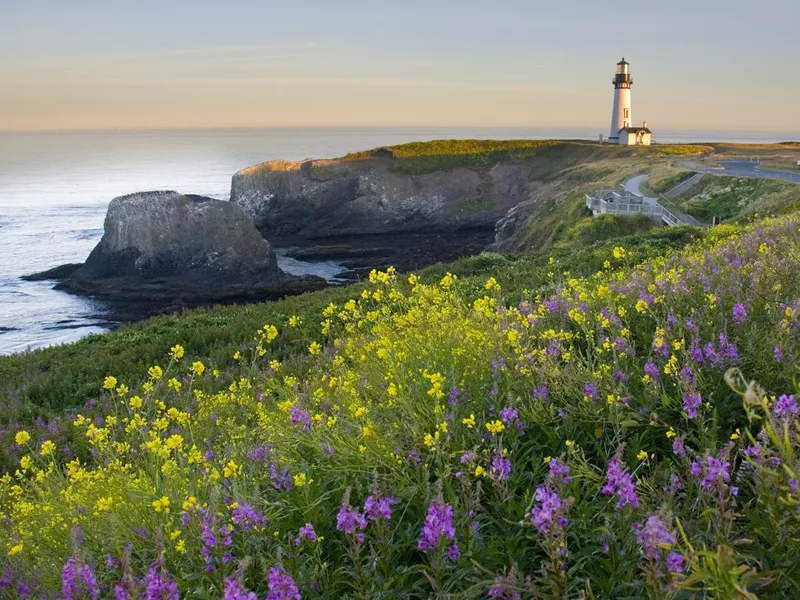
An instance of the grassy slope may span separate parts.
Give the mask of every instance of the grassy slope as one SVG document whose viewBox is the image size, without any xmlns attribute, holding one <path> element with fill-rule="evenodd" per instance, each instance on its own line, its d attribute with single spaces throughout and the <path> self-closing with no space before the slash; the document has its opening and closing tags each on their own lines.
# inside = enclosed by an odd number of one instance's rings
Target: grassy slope
<svg viewBox="0 0 800 600">
<path fill-rule="evenodd" d="M 285 321 L 289 316 L 299 315 L 305 323 L 298 329 L 298 336 L 272 348 L 279 359 L 297 350 L 301 339 L 307 339 L 316 325 L 316 317 L 328 303 L 340 303 L 357 294 L 358 284 L 287 298 L 281 301 L 241 306 L 226 306 L 188 311 L 182 315 L 164 316 L 125 326 L 115 332 L 87 337 L 76 343 L 0 357 L 0 422 L 7 424 L 81 405 L 100 394 L 99 381 L 112 372 L 122 380 L 134 382 L 178 340 L 185 346 L 188 357 L 199 357 L 223 368 L 231 364 L 233 352 L 251 341 L 252 333 L 266 323 Z M 644 256 L 679 247 L 703 233 L 683 228 L 657 230 L 647 234 L 608 240 L 627 231 L 628 222 L 611 218 L 596 222 L 587 219 L 573 230 L 565 234 L 568 241 L 545 252 L 519 255 L 485 254 L 431 267 L 421 273 L 422 281 L 436 281 L 448 271 L 466 278 L 465 287 L 478 293 L 484 280 L 492 274 L 502 278 L 509 294 L 520 294 L 523 289 L 535 290 L 547 288 L 548 256 L 558 256 L 564 266 L 582 276 L 602 268 L 603 258 L 616 242 L 640 249 Z M 580 244 L 580 248 L 573 247 L 573 240 Z"/>
<path fill-rule="evenodd" d="M 605 250 L 614 237 L 647 232 L 652 227 L 644 220 L 631 220 L 608 217 L 597 220 L 589 218 L 583 204 L 583 193 L 601 188 L 614 188 L 631 175 L 649 171 L 658 181 L 682 171 L 673 165 L 676 156 L 690 156 L 715 150 L 708 146 L 653 146 L 649 148 L 631 148 L 585 142 L 536 141 L 442 140 L 434 142 L 405 144 L 389 149 L 405 170 L 420 171 L 457 166 L 484 167 L 505 159 L 529 162 L 532 176 L 543 184 L 534 194 L 535 216 L 525 223 L 515 247 L 520 251 L 540 247 L 543 252 L 490 260 L 500 261 L 499 266 L 481 256 L 427 269 L 433 278 L 449 269 L 481 279 L 498 266 L 514 291 L 533 286 L 541 279 L 541 262 L 551 253 L 562 254 L 579 274 L 599 267 L 596 260 L 589 260 L 597 243 Z M 139 378 L 145 366 L 156 360 L 175 339 L 183 339 L 189 355 L 206 357 L 224 367 L 237 347 L 248 342 L 250 333 L 263 324 L 293 315 L 314 315 L 330 302 L 338 302 L 353 292 L 350 288 L 335 288 L 267 304 L 219 307 L 190 311 L 182 315 L 159 317 L 143 323 L 126 326 L 113 334 L 87 337 L 78 343 L 0 358 L 0 422 L 10 423 L 27 416 L 77 406 L 99 395 L 98 381 L 113 369 L 127 380 Z M 682 244 L 697 233 L 657 231 L 650 235 L 634 237 L 629 243 L 660 248 Z M 780 213 L 799 202 L 793 194 L 771 195 L 771 213 Z M 346 160 L 364 160 L 382 149 L 349 155 Z M 295 346 L 279 347 L 279 355 L 295 350 Z M 727 154 L 734 150 L 727 144 L 721 147 Z"/>
<path fill-rule="evenodd" d="M 590 587 L 600 597 L 671 597 L 677 588 L 703 591 L 710 598 L 733 598 L 746 589 L 771 597 L 797 597 L 800 525 L 785 503 L 793 503 L 790 478 L 799 467 L 796 441 L 781 435 L 768 397 L 751 387 L 747 403 L 725 384 L 724 369 L 734 364 L 777 394 L 790 392 L 795 365 L 772 358 L 775 342 L 789 352 L 800 351 L 788 327 L 793 314 L 780 303 L 796 301 L 800 288 L 794 273 L 799 245 L 796 221 L 751 231 L 731 226 L 696 232 L 677 228 L 601 243 L 588 249 L 554 248 L 552 257 L 479 256 L 450 265 L 464 274 L 456 285 L 437 283 L 442 267 L 425 273 L 433 285 L 415 288 L 389 279 L 344 290 L 362 299 L 329 312 L 335 324 L 325 349 L 306 350 L 309 340 L 283 322 L 263 358 L 252 348 L 219 375 L 190 376 L 191 355 L 169 365 L 168 374 L 151 388 L 131 389 L 145 398 L 141 411 L 127 391 L 108 393 L 87 415 L 107 418 L 67 427 L 60 437 L 42 426 L 30 427 L 34 449 L 44 436 L 81 457 L 85 465 L 71 464 L 69 480 L 43 456 L 16 481 L 0 481 L 0 502 L 9 515 L 0 533 L 15 575 L 48 591 L 59 588 L 63 563 L 74 554 L 92 566 L 105 584 L 120 580 L 121 569 L 103 564 L 131 543 L 133 572 L 141 575 L 161 552 L 151 532 L 164 531 L 164 567 L 188 595 L 219 599 L 223 576 L 233 575 L 241 559 L 244 583 L 264 597 L 266 570 L 281 560 L 309 598 L 372 597 L 391 589 L 401 597 L 485 598 L 501 573 L 530 598 L 575 597 Z M 342 502 L 359 510 L 368 494 L 391 494 L 396 500 L 390 528 L 370 522 L 363 543 L 335 529 Z M 417 544 L 428 507 L 439 502 L 453 505 L 460 557 L 446 551 L 450 541 L 421 552 Z M 542 508 L 539 484 L 566 500 L 567 534 L 533 528 L 531 507 Z M 212 548 L 213 570 L 205 570 L 201 552 L 206 528 L 220 532 L 223 523 L 237 524 L 230 548 Z M 758 451 L 782 459 L 786 470 L 745 462 L 744 449 L 763 426 L 769 430 Z M 267 516 L 267 529 L 240 527 L 233 512 L 245 502 Z M 732 479 L 698 477 L 690 461 L 710 465 L 719 455 Z M 636 524 L 654 520 L 661 533 L 651 556 Z M 311 522 L 325 542 L 298 546 L 293 538 L 305 522 Z M 294 489 L 274 489 L 269 464 L 294 475 Z M 550 456 L 570 466 L 570 481 L 546 477 Z M 681 573 L 667 576 L 663 560 L 668 549 L 684 556 Z M 615 456 L 629 478 L 606 488 Z M 723 335 L 738 347 L 737 358 L 710 359 L 723 348 Z M 672 250 L 697 232 L 704 239 L 672 260 Z M 687 415 L 686 394 L 697 390 L 699 416 Z M 213 515 L 203 532 L 193 498 Z M 675 455 L 672 437 L 692 448 L 687 459 Z M 272 448 L 266 463 L 248 453 L 268 443 Z M 268 360 L 296 349 L 275 374 Z M 494 467 L 504 456 L 514 465 L 506 479 Z M 629 485 L 637 501 L 628 506 L 616 489 Z M 19 461 L 27 451 L 5 441 L 1 446 Z M 126 434 L 122 425 L 136 413 L 145 421 Z M 498 408 L 519 410 L 501 429 Z M 556 288 L 555 307 L 534 294 Z M 746 319 L 736 322 L 734 302 L 746 303 Z M 694 359 L 688 343 L 703 345 L 706 358 Z M 607 259 L 613 266 L 586 280 L 575 275 L 597 271 Z M 647 360 L 656 364 L 657 381 L 645 378 Z M 179 376 L 183 388 L 171 391 L 165 379 Z M 542 384 L 549 389 L 548 400 L 536 399 Z M 563 549 L 568 549 L 569 569 L 562 573 Z M 60 518 L 82 526 L 78 536 Z M 487 273 L 503 285 L 502 292 L 486 280 Z M 214 453 L 189 450 L 193 442 Z M 175 329 L 168 344 L 183 342 Z M 304 427 L 302 417 L 320 417 Z M 166 347 L 156 361 L 165 366 Z M 114 369 L 121 382 L 136 386 Z"/>
</svg>

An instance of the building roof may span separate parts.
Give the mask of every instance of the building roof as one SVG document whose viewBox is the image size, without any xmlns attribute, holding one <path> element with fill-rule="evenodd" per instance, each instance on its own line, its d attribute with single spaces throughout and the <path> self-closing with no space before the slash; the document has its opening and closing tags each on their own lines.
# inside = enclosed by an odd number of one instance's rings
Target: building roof
<svg viewBox="0 0 800 600">
<path fill-rule="evenodd" d="M 641 131 L 641 132 L 648 133 L 652 133 L 650 129 L 646 127 L 626 127 L 628 128 L 623 128 L 618 131 L 622 132 L 620 131 L 625 131 L 629 133 L 637 133 Z"/>
<path fill-rule="evenodd" d="M 619 65 L 629 65 L 630 63 L 625 60 L 624 57 L 623 57 L 621 61 L 616 64 Z"/>
</svg>

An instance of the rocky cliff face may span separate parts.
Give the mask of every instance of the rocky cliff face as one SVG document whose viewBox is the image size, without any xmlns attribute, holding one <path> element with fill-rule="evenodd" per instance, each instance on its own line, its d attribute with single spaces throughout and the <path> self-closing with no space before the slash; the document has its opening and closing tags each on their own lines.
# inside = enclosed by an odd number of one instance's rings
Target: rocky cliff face
<svg viewBox="0 0 800 600">
<path fill-rule="evenodd" d="M 270 245 L 259 233 L 249 218 L 236 205 L 208 198 L 166 191 L 139 193 L 116 198 L 111 201 L 105 220 L 103 237 L 75 277 L 87 279 L 100 279 L 116 277 L 161 278 L 175 277 L 193 285 L 216 286 L 243 283 L 254 284 L 274 282 L 285 275 L 278 269 L 275 255 Z"/>
<path fill-rule="evenodd" d="M 424 232 L 450 232 L 473 228 L 491 228 L 513 206 L 529 196 L 530 187 L 525 166 L 516 164 L 501 164 L 482 170 L 462 167 L 415 175 L 396 170 L 392 155 L 377 153 L 365 160 L 326 160 L 298 162 L 273 161 L 254 166 L 233 175 L 231 201 L 248 214 L 265 235 L 296 235 L 302 237 L 319 237 L 368 234 Z"/>
</svg>

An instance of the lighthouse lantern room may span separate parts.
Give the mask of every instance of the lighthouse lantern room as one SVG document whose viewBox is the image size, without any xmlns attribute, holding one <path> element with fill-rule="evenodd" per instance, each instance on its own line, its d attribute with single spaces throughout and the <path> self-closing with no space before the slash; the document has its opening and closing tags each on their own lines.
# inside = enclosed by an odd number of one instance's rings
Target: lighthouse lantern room
<svg viewBox="0 0 800 600">
<path fill-rule="evenodd" d="M 650 145 L 651 133 L 645 121 L 642 127 L 633 127 L 631 113 L 631 92 L 632 80 L 630 70 L 630 64 L 623 58 L 616 66 L 616 73 L 612 82 L 615 89 L 609 138 L 609 142 L 627 145 Z"/>
</svg>

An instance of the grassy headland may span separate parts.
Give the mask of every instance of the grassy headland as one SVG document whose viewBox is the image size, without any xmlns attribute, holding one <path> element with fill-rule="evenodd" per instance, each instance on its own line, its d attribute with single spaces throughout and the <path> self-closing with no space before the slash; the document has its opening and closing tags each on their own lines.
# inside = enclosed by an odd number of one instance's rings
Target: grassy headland
<svg viewBox="0 0 800 600">
<path fill-rule="evenodd" d="M 0 589 L 11 597 L 48 597 L 74 581 L 74 594 L 143 598 L 146 587 L 181 590 L 181 597 L 238 598 L 297 588 L 304 598 L 486 598 L 648 597 L 671 598 L 796 597 L 800 592 L 800 423 L 797 406 L 800 346 L 800 213 L 704 229 L 651 227 L 647 222 L 609 217 L 590 219 L 578 210 L 580 186 L 613 181 L 652 165 L 650 155 L 622 166 L 606 158 L 555 174 L 547 193 L 560 195 L 563 221 L 541 250 L 517 254 L 487 253 L 426 269 L 414 276 L 374 272 L 369 281 L 260 305 L 212 308 L 152 320 L 74 344 L 1 358 L 2 461 L 9 474 L 0 480 L 4 575 Z M 790 196 L 782 196 L 780 212 L 791 210 Z"/>
</svg>

